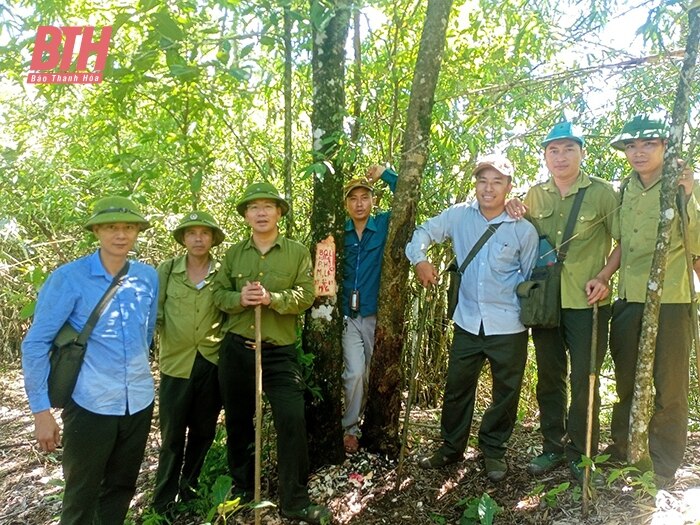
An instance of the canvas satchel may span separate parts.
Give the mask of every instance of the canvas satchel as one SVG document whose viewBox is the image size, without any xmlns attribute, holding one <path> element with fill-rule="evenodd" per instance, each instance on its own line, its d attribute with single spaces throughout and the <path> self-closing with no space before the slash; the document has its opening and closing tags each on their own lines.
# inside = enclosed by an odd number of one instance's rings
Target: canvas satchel
<svg viewBox="0 0 700 525">
<path fill-rule="evenodd" d="M 128 261 L 113 279 L 109 287 L 92 312 L 81 332 L 76 331 L 67 321 L 60 330 L 53 341 L 49 354 L 50 368 L 48 380 L 48 393 L 51 406 L 55 408 L 64 408 L 71 399 L 83 361 L 87 346 L 87 340 L 102 313 L 122 282 L 129 268 Z"/>
<path fill-rule="evenodd" d="M 469 264 L 488 240 L 496 231 L 502 223 L 490 224 L 487 229 L 478 240 L 472 248 L 463 262 L 458 268 L 456 257 L 452 259 L 445 271 L 449 277 L 449 281 L 447 297 L 447 317 L 451 319 L 456 309 L 459 296 L 459 290 L 463 273 Z"/>
<path fill-rule="evenodd" d="M 557 253 L 556 262 L 534 267 L 530 279 L 519 284 L 515 290 L 520 302 L 520 320 L 524 326 L 535 328 L 554 328 L 559 326 L 561 309 L 561 274 L 576 220 L 585 192 L 586 186 L 578 191 L 568 218 L 561 245 Z M 547 253 L 538 253 L 541 259 L 546 257 Z M 549 245 L 549 243 L 540 243 L 540 247 Z"/>
</svg>

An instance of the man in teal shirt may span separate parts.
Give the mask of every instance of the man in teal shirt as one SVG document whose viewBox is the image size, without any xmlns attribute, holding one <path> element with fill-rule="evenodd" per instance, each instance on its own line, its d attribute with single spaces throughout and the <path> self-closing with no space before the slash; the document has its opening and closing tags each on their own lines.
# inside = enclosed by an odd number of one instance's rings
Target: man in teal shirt
<svg viewBox="0 0 700 525">
<path fill-rule="evenodd" d="M 297 335 L 298 316 L 313 304 L 314 296 L 311 257 L 306 247 L 279 234 L 278 221 L 290 208 L 270 183 L 255 183 L 248 186 L 236 208 L 252 229 L 252 236 L 232 246 L 225 255 L 221 269 L 214 282 L 214 302 L 229 316 L 223 328 L 226 333 L 220 354 L 219 378 L 226 419 L 228 461 L 236 492 L 244 500 L 249 500 L 253 490 L 254 474 L 253 470 L 255 394 L 255 307 L 261 306 L 262 356 L 262 373 L 263 389 L 269 401 L 278 438 L 277 445 L 280 509 L 282 516 L 315 524 L 326 522 L 331 518 L 327 507 L 311 504 L 307 488 L 309 466 L 304 408 L 304 384 L 295 346 Z"/>
<path fill-rule="evenodd" d="M 153 506 L 160 515 L 170 511 L 178 493 L 181 501 L 186 501 L 194 496 L 199 475 L 207 453 L 215 437 L 216 425 L 221 408 L 218 380 L 218 357 L 222 334 L 223 313 L 214 305 L 211 283 L 220 265 L 210 254 L 211 247 L 221 244 L 225 236 L 210 214 L 202 211 L 193 211 L 185 216 L 173 233 L 174 240 L 186 248 L 186 254 L 165 261 L 158 266 L 159 288 L 157 325 L 160 335 L 160 347 L 159 360 L 161 376 L 159 392 L 159 412 L 161 443 Z"/>
<path fill-rule="evenodd" d="M 343 346 L 344 368 L 343 377 L 345 408 L 342 420 L 344 431 L 344 446 L 347 453 L 358 451 L 360 430 L 359 426 L 364 406 L 369 378 L 369 368 L 373 351 L 378 297 L 383 256 L 391 212 L 386 211 L 371 215 L 375 203 L 374 185 L 381 177 L 394 192 L 398 175 L 393 170 L 374 165 L 368 171 L 366 177 L 351 180 L 344 188 L 345 207 L 349 216 L 345 224 L 344 247 L 344 274 L 342 292 L 342 308 L 344 317 Z"/>
</svg>

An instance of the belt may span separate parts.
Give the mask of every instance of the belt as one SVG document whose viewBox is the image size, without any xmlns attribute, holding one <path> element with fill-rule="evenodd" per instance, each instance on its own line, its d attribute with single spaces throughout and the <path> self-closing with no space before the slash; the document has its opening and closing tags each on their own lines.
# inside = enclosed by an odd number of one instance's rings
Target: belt
<svg viewBox="0 0 700 525">
<path fill-rule="evenodd" d="M 252 350 L 256 350 L 256 344 L 255 340 L 251 340 L 243 337 L 237 334 L 233 334 L 233 339 L 240 344 L 246 348 Z M 268 342 L 262 341 L 261 345 L 262 349 L 273 349 L 281 347 Z"/>
</svg>

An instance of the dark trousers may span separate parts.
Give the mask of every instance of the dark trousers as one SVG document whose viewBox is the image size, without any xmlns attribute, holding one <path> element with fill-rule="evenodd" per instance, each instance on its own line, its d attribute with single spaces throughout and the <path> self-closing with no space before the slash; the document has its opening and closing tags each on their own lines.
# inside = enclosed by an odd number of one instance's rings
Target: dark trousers
<svg viewBox="0 0 700 525">
<path fill-rule="evenodd" d="M 136 482 L 143 457 L 153 410 L 153 404 L 138 413 L 121 416 L 108 416 L 92 413 L 71 401 L 63 411 L 62 418 L 64 425 L 63 448 L 63 467 L 65 487 L 60 525 L 123 525 L 132 498 L 136 489 Z"/>
<path fill-rule="evenodd" d="M 476 389 L 481 370 L 486 360 L 489 361 L 492 377 L 492 403 L 484 413 L 479 431 L 479 446 L 484 455 L 491 458 L 502 458 L 506 450 L 505 443 L 512 433 L 516 419 L 521 386 L 527 355 L 527 330 L 516 334 L 484 336 L 482 329 L 479 335 L 472 334 L 455 325 L 453 342 L 450 350 L 446 385 L 441 419 L 442 453 L 447 456 L 461 456 L 466 449 L 474 411 Z"/>
<path fill-rule="evenodd" d="M 178 378 L 162 374 L 159 393 L 159 413 L 161 437 L 161 444 L 153 504 L 156 511 L 163 513 L 179 492 L 183 500 L 188 499 L 196 489 L 199 475 L 207 453 L 215 437 L 216 425 L 221 408 L 221 401 L 218 382 L 218 367 L 197 353 L 189 378 Z"/>
<path fill-rule="evenodd" d="M 532 336 L 535 347 L 538 376 L 536 391 L 540 414 L 540 425 L 543 438 L 543 452 L 566 453 L 568 459 L 578 461 L 585 452 L 589 390 L 589 381 L 592 334 L 592 308 L 584 309 L 562 309 L 560 327 L 551 329 L 533 329 Z M 598 374 L 606 352 L 611 309 L 609 305 L 599 306 L 596 353 L 596 383 L 594 387 L 594 400 L 591 454 L 595 455 L 598 449 L 600 400 Z M 571 401 L 567 411 L 567 370 L 569 374 Z"/>
<path fill-rule="evenodd" d="M 310 504 L 307 489 L 309 467 L 306 426 L 304 410 L 304 387 L 295 347 L 291 345 L 263 348 L 262 371 L 263 389 L 269 402 L 277 435 L 277 452 L 280 508 L 289 511 L 298 510 Z M 252 491 L 254 484 L 254 425 L 255 403 L 255 351 L 245 346 L 240 337 L 229 332 L 222 343 L 219 364 L 219 380 L 226 418 L 228 463 L 233 481 L 239 490 Z"/>
<path fill-rule="evenodd" d="M 687 439 L 689 376 L 689 353 L 691 345 L 691 306 L 687 304 L 662 304 L 660 310 L 653 375 L 655 389 L 654 410 L 649 426 L 649 449 L 655 472 L 663 476 L 672 477 L 682 462 Z M 636 380 L 636 367 L 644 304 L 617 300 L 613 309 L 610 345 L 615 367 L 616 387 L 619 400 L 614 406 L 611 427 L 612 438 L 617 451 L 623 456 L 627 454 L 630 412 Z"/>
</svg>

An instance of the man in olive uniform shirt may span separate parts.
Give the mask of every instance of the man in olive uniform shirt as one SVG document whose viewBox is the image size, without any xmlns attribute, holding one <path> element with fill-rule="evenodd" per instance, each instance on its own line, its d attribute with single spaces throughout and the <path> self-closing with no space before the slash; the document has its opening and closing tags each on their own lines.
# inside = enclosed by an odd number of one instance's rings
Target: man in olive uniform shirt
<svg viewBox="0 0 700 525">
<path fill-rule="evenodd" d="M 619 282 L 619 299 L 613 306 L 610 345 L 615 365 L 616 387 L 619 400 L 613 408 L 611 431 L 614 444 L 606 450 L 615 459 L 624 459 L 627 454 L 630 409 L 634 390 L 639 341 L 648 280 L 655 249 L 660 211 L 660 195 L 664 156 L 669 130 L 663 121 L 645 116 L 637 116 L 627 123 L 610 145 L 624 152 L 633 171 L 621 185 L 620 232 L 621 260 Z M 654 412 L 649 425 L 649 448 L 655 474 L 662 482 L 671 481 L 682 461 L 686 443 L 688 418 L 689 360 L 691 344 L 691 323 L 695 318 L 691 312 L 688 272 L 679 218 L 677 213 L 673 218 L 670 244 L 662 292 L 653 372 L 655 391 Z M 693 192 L 693 174 L 685 170 L 680 181 L 689 222 L 687 226 L 691 253 L 700 253 L 699 206 Z"/>
<path fill-rule="evenodd" d="M 295 347 L 298 316 L 313 304 L 314 291 L 310 253 L 306 247 L 279 234 L 278 221 L 290 208 L 270 183 L 255 183 L 248 186 L 236 209 L 252 229 L 252 236 L 232 246 L 226 254 L 214 284 L 214 301 L 229 316 L 223 328 L 226 333 L 220 354 L 219 377 L 226 418 L 228 464 L 237 492 L 245 501 L 253 492 L 255 387 L 255 331 L 254 308 L 261 305 L 262 353 L 262 374 L 263 388 L 269 401 L 278 438 L 277 445 L 280 509 L 282 516 L 315 524 L 331 519 L 327 507 L 311 504 L 307 489 L 309 466 L 304 408 L 304 385 Z"/>
<path fill-rule="evenodd" d="M 159 286 L 157 326 L 160 334 L 160 352 L 159 359 L 161 378 L 159 393 L 159 414 L 161 434 L 161 443 L 153 506 L 158 513 L 166 514 L 179 491 L 181 501 L 186 501 L 194 495 L 199 475 L 207 453 L 215 437 L 216 425 L 221 408 L 218 380 L 218 356 L 222 335 L 223 313 L 213 303 L 211 283 L 220 265 L 210 254 L 211 248 L 220 244 L 225 236 L 210 214 L 202 211 L 193 211 L 185 216 L 173 233 L 174 239 L 187 250 L 186 254 L 165 261 L 158 266 Z"/>
<path fill-rule="evenodd" d="M 617 198 L 615 190 L 608 182 L 585 173 L 581 170 L 584 140 L 568 121 L 554 126 L 543 142 L 545 161 L 551 176 L 548 180 L 531 188 L 525 198 L 526 216 L 535 226 L 540 236 L 545 236 L 553 247 L 561 248 L 565 229 L 576 195 L 586 189 L 577 217 L 561 275 L 561 319 L 559 328 L 532 330 L 538 371 L 537 396 L 540 412 L 540 425 L 543 438 L 543 452 L 528 463 L 527 471 L 537 476 L 568 460 L 571 474 L 580 481 L 583 475 L 579 464 L 585 449 L 592 325 L 592 304 L 599 302 L 597 353 L 597 370 L 601 365 L 605 352 L 610 314 L 608 281 L 617 266 L 606 267 L 606 261 L 610 253 Z M 599 428 L 597 415 L 600 403 L 596 375 L 594 420 L 591 451 L 597 452 Z M 570 367 L 571 402 L 567 412 L 567 351 Z"/>
</svg>

